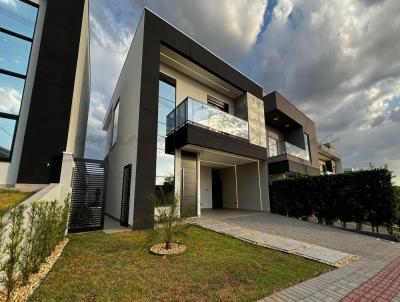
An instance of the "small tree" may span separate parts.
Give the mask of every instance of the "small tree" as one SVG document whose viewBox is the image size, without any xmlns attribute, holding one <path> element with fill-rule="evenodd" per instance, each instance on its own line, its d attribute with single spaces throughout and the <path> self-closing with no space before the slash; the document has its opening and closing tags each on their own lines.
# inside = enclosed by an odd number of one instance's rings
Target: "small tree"
<svg viewBox="0 0 400 302">
<path fill-rule="evenodd" d="M 28 218 L 28 228 L 25 241 L 21 259 L 20 263 L 20 267 L 22 282 L 26 285 L 31 274 L 33 273 L 35 260 L 34 258 L 33 243 L 35 229 L 36 229 L 38 213 L 38 208 L 37 203 L 33 203 L 30 210 Z"/>
<path fill-rule="evenodd" d="M 23 214 L 25 207 L 21 205 L 13 209 L 10 213 L 10 223 L 9 240 L 6 244 L 4 248 L 4 253 L 7 257 L 5 261 L 1 264 L 1 270 L 4 274 L 0 280 L 2 284 L 6 290 L 7 301 L 9 301 L 12 293 L 16 287 L 20 278 L 18 270 L 18 265 L 20 261 L 22 250 L 22 244 L 24 233 L 23 223 L 24 221 L 24 216 Z"/>
<path fill-rule="evenodd" d="M 171 193 L 165 194 L 161 188 L 159 195 L 151 194 L 149 199 L 155 204 L 161 204 L 165 206 L 160 208 L 158 214 L 156 218 L 158 223 L 163 227 L 160 229 L 165 245 L 165 249 L 171 249 L 171 243 L 173 243 L 179 235 L 184 235 L 186 227 L 183 223 L 184 219 L 182 218 L 179 210 L 180 202 L 180 197 Z"/>
</svg>

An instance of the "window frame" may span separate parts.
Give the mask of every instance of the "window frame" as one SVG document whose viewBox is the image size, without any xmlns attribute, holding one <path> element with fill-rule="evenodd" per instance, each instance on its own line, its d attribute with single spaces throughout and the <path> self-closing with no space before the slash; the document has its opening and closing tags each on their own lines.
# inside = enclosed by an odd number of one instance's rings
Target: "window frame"
<svg viewBox="0 0 400 302">
<path fill-rule="evenodd" d="M 161 99 L 175 105 L 174 106 L 174 110 L 176 108 L 177 100 L 177 83 L 176 79 L 170 76 L 160 72 L 158 81 L 159 85 L 158 90 L 157 107 L 157 139 L 155 147 L 156 153 L 156 162 L 154 184 L 154 189 L 157 195 L 157 186 L 164 186 L 165 180 L 169 175 L 162 175 L 158 174 L 158 171 L 161 157 L 167 155 L 167 157 L 173 158 L 173 166 L 172 173 L 174 181 L 174 187 L 173 189 L 175 193 L 176 162 L 176 156 L 165 153 L 165 149 L 159 149 L 158 141 L 159 137 L 163 137 L 163 135 L 159 135 L 159 125 L 164 124 L 166 129 L 167 124 L 161 120 L 159 115 L 160 111 L 160 99 Z M 161 96 L 160 95 L 160 82 L 163 82 L 168 85 L 174 87 L 174 102 Z M 157 185 L 158 180 L 163 179 L 163 185 Z M 158 154 L 159 150 L 163 152 L 163 155 Z M 165 138 L 167 135 L 165 132 Z"/>
<path fill-rule="evenodd" d="M 14 120 L 15 122 L 14 130 L 13 132 L 13 136 L 10 149 L 10 156 L 8 157 L 1 157 L 0 155 L 0 162 L 10 162 L 12 158 L 15 142 L 17 129 L 19 121 L 19 116 L 12 114 L 11 114 L 0 112 L 0 119 L 5 119 Z"/>
<path fill-rule="evenodd" d="M 268 136 L 267 139 L 267 154 L 268 152 L 267 156 L 270 157 L 274 157 L 279 155 L 279 144 L 278 139 L 276 139 L 270 136 Z M 270 150 L 270 139 L 272 142 L 273 140 L 275 144 L 273 144 L 276 148 L 276 153 L 275 155 L 271 155 Z"/>
<path fill-rule="evenodd" d="M 26 74 L 21 74 L 17 72 L 12 71 L 0 68 L 0 73 L 10 76 L 18 78 L 25 80 L 24 81 L 21 100 L 18 114 L 11 114 L 3 112 L 0 112 L 0 118 L 3 118 L 15 120 L 15 124 L 10 153 L 9 157 L 0 157 L 0 162 L 11 162 L 13 158 L 13 153 L 18 129 L 21 110 L 23 103 L 25 92 L 26 83 L 27 75 L 29 71 L 30 67 L 32 52 L 33 40 L 34 42 L 36 32 L 38 17 L 40 5 L 35 3 L 28 0 L 19 0 L 22 2 L 32 6 L 36 8 L 36 12 L 35 21 L 33 27 L 33 31 L 32 38 L 19 33 L 10 30 L 0 26 L 0 32 L 7 34 L 25 41 L 30 42 L 30 46 L 27 65 Z"/>
<path fill-rule="evenodd" d="M 218 109 L 226 113 L 229 113 L 229 104 L 213 96 L 209 95 L 207 95 L 207 103 L 208 105 Z"/>
<path fill-rule="evenodd" d="M 117 128 L 116 134 L 118 135 L 119 116 L 119 107 L 120 99 L 119 97 L 113 109 L 113 115 L 112 124 L 111 133 L 112 131 L 111 138 L 111 142 L 110 149 L 115 145 L 117 141 L 117 137 L 115 137 L 115 142 L 114 140 L 115 128 Z M 116 126 L 115 124 L 115 112 L 118 107 L 117 124 Z"/>
<path fill-rule="evenodd" d="M 308 154 L 308 161 L 310 162 L 312 161 L 310 143 L 310 135 L 309 137 L 308 133 L 304 132 L 305 149 Z"/>
</svg>

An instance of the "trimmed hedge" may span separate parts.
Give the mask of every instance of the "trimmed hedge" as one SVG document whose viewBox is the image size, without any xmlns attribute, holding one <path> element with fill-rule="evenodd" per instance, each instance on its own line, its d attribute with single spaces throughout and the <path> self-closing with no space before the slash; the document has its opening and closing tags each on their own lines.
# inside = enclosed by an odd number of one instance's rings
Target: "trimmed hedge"
<svg viewBox="0 0 400 302">
<path fill-rule="evenodd" d="M 393 234 L 392 225 L 399 222 L 399 199 L 396 194 L 396 189 L 391 182 L 393 175 L 387 168 L 376 168 L 378 169 L 365 170 L 344 174 L 317 176 L 310 176 L 276 181 L 270 186 L 271 212 L 307 220 L 310 216 L 315 215 L 321 224 L 324 220 L 327 225 L 332 225 L 334 221 L 340 220 L 344 229 L 347 222 L 356 222 L 358 231 L 362 229 L 362 222 L 369 221 L 371 225 L 378 232 L 378 225 L 386 225 L 389 233 Z"/>
</svg>

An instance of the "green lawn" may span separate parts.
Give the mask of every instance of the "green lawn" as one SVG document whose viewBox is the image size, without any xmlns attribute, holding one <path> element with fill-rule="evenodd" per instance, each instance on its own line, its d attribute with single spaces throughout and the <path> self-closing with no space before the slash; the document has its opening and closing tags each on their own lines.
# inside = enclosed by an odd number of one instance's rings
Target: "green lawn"
<svg viewBox="0 0 400 302">
<path fill-rule="evenodd" d="M 0 189 L 0 215 L 3 215 L 10 210 L 25 200 L 33 194 L 32 192 L 24 192 L 12 189 Z"/>
<path fill-rule="evenodd" d="M 35 292 L 31 301 L 250 301 L 264 297 L 275 291 L 305 280 L 331 269 L 331 267 L 320 263 L 257 246 L 191 225 L 183 241 L 189 248 L 183 255 L 164 258 L 149 254 L 148 249 L 155 240 L 148 231 L 119 233 L 110 235 L 102 232 L 95 232 L 69 235 L 70 240 L 60 259 L 47 278 Z"/>
</svg>

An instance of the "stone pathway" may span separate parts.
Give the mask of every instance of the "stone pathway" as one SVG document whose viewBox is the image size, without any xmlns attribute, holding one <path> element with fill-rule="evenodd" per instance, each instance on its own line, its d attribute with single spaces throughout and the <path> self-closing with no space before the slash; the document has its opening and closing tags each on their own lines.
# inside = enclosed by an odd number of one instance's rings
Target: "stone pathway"
<svg viewBox="0 0 400 302">
<path fill-rule="evenodd" d="M 285 289 L 259 301 L 341 301 L 391 301 L 400 302 L 399 283 L 400 271 L 400 244 L 386 241 L 337 229 L 298 220 L 269 213 L 233 210 L 218 210 L 216 211 L 202 211 L 202 216 L 195 222 L 204 227 L 241 239 L 272 248 L 329 263 L 338 265 L 338 260 L 354 255 L 359 256 L 359 260 L 332 271 Z M 374 299 L 371 295 L 377 296 L 383 292 L 385 296 Z"/>
<path fill-rule="evenodd" d="M 262 246 L 311 259 L 334 266 L 339 267 L 359 259 L 354 255 L 327 248 L 310 244 L 300 241 L 287 238 L 281 236 L 273 235 L 263 232 L 255 230 L 251 230 L 243 227 L 237 227 L 225 222 L 218 222 L 214 220 L 199 220 L 197 224 L 207 229 L 236 238 Z"/>
</svg>

